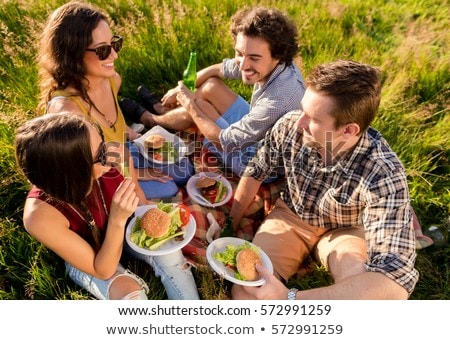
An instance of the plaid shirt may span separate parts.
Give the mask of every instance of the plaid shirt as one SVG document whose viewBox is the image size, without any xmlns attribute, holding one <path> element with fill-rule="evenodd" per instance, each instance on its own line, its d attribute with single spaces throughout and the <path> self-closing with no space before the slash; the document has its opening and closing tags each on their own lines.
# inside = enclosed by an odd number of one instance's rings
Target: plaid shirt
<svg viewBox="0 0 450 340">
<path fill-rule="evenodd" d="M 220 132 L 219 139 L 223 149 L 229 151 L 237 149 L 243 149 L 258 142 L 263 138 L 265 133 L 270 129 L 279 118 L 288 112 L 301 109 L 301 100 L 305 91 L 305 87 L 303 77 L 295 64 L 288 66 L 284 64 L 279 64 L 275 68 L 266 82 L 262 85 L 256 83 L 254 86 L 250 106 L 250 111 L 241 119 Z M 238 66 L 233 59 L 223 59 L 222 70 L 225 78 L 230 79 L 241 79 L 241 73 Z"/>
<path fill-rule="evenodd" d="M 345 156 L 332 166 L 324 166 L 317 149 L 311 148 L 302 144 L 302 131 L 295 126 L 299 116 L 298 112 L 292 112 L 280 119 L 271 131 L 267 132 L 262 148 L 246 169 L 246 173 L 260 181 L 283 170 L 286 178 L 286 185 L 281 194 L 281 199 L 303 220 L 311 225 L 329 229 L 354 226 L 364 226 L 369 259 L 366 265 L 367 271 L 380 272 L 394 280 L 411 293 L 417 282 L 419 274 L 414 267 L 416 255 L 414 233 L 412 223 L 408 188 L 405 171 L 401 163 L 384 138 L 373 127 L 364 133 L 353 151 Z"/>
</svg>

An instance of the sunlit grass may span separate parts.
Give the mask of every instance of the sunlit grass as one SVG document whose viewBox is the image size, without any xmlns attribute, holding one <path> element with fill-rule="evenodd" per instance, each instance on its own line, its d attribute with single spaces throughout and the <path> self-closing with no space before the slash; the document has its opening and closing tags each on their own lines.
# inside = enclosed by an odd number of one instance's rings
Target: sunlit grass
<svg viewBox="0 0 450 340">
<path fill-rule="evenodd" d="M 135 98 L 138 84 L 145 84 L 161 95 L 179 80 L 192 50 L 197 52 L 199 69 L 232 56 L 234 52 L 229 31 L 229 18 L 246 3 L 272 6 L 288 12 L 299 28 L 299 55 L 297 62 L 306 77 L 312 67 L 320 63 L 340 59 L 352 59 L 379 66 L 383 72 L 383 95 L 379 114 L 373 125 L 383 134 L 405 165 L 413 206 L 423 225 L 438 224 L 450 214 L 450 131 L 449 98 L 450 86 L 449 23 L 447 0 L 412 1 L 343 0 L 339 1 L 303 0 L 270 1 L 224 0 L 220 1 L 200 0 L 163 1 L 159 0 L 117 0 L 109 2 L 94 0 L 111 15 L 113 32 L 125 36 L 124 47 L 115 65 L 123 79 L 121 94 Z M 51 252 L 34 240 L 23 230 L 21 216 L 23 204 L 29 185 L 16 169 L 13 153 L 14 130 L 20 123 L 38 114 L 35 110 L 38 100 L 36 49 L 42 27 L 49 13 L 66 1 L 50 1 L 0 0 L 0 156 L 0 299 L 92 299 L 65 277 L 63 263 Z M 411 299 L 450 299 L 449 278 L 450 249 L 448 245 L 442 248 L 432 247 L 420 251 L 417 263 L 421 278 Z M 193 270 L 203 299 L 229 299 L 229 284 L 203 268 Z M 305 274 L 290 281 L 289 285 L 303 289 L 331 284 L 328 272 L 312 263 Z M 144 277 L 151 287 L 150 298 L 158 299 L 165 298 L 164 288 L 145 263 L 130 261 L 130 267 Z M 231 81 L 233 88 L 249 100 L 252 88 Z"/>
</svg>

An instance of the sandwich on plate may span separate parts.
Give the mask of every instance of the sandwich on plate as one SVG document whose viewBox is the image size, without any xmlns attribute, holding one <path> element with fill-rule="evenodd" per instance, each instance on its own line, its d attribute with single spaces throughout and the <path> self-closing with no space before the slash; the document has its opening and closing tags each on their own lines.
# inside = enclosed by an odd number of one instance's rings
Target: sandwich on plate
<svg viewBox="0 0 450 340">
<path fill-rule="evenodd" d="M 220 180 L 216 180 L 210 177 L 200 177 L 197 181 L 195 185 L 200 194 L 212 204 L 220 202 L 226 197 L 228 189 Z"/>
<path fill-rule="evenodd" d="M 223 263 L 223 265 L 232 270 L 236 279 L 244 281 L 255 281 L 261 278 L 256 269 L 256 264 L 263 264 L 259 253 L 259 249 L 247 242 L 243 244 L 239 245 L 227 245 L 224 251 L 214 255 L 214 258 Z"/>
<path fill-rule="evenodd" d="M 175 206 L 170 203 L 159 202 L 157 207 L 153 207 L 148 210 L 140 217 L 136 217 L 136 223 L 130 235 L 130 240 L 141 248 L 152 250 L 156 250 L 168 241 L 174 239 L 181 237 L 185 234 L 185 230 L 190 221 L 190 213 L 188 209 L 185 205 L 181 204 Z"/>
<path fill-rule="evenodd" d="M 147 136 L 144 141 L 144 145 L 147 150 L 149 157 L 157 161 L 163 162 L 166 161 L 170 162 L 174 162 L 178 155 L 177 151 L 174 147 L 173 142 L 167 141 L 165 137 L 159 134 L 152 134 Z"/>
</svg>

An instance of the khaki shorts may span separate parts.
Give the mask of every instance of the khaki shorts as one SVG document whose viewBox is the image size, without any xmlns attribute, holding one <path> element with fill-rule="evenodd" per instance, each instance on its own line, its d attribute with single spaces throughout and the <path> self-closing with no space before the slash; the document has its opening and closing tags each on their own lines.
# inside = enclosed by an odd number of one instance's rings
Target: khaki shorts
<svg viewBox="0 0 450 340">
<path fill-rule="evenodd" d="M 328 268 L 328 256 L 337 245 L 344 240 L 352 238 L 364 239 L 364 231 L 362 227 L 355 227 L 332 229 L 333 230 L 312 226 L 303 221 L 279 198 L 274 207 L 258 230 L 252 242 L 263 250 L 268 255 L 272 262 L 274 268 L 274 272 L 281 276 L 286 281 L 291 277 L 296 274 L 303 261 L 313 252 L 315 256 L 324 266 Z"/>
</svg>

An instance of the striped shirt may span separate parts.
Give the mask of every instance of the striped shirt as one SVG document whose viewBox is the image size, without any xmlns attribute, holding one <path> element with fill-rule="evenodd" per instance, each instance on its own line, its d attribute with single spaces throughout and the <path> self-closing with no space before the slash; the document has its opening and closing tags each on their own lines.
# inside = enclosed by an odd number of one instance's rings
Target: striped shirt
<svg viewBox="0 0 450 340">
<path fill-rule="evenodd" d="M 262 180 L 281 171 L 285 174 L 286 184 L 280 198 L 303 220 L 313 226 L 329 229 L 363 225 L 369 258 L 366 264 L 366 270 L 373 272 L 379 272 L 394 280 L 411 293 L 419 277 L 418 271 L 414 267 L 416 256 L 414 230 L 413 230 L 408 187 L 405 170 L 399 159 L 379 132 L 372 128 L 363 134 L 353 151 L 343 157 L 332 166 L 324 166 L 317 149 L 302 145 L 302 131 L 295 126 L 300 114 L 292 112 L 280 119 L 271 131 L 266 134 L 262 147 L 246 169 L 246 175 Z"/>
<path fill-rule="evenodd" d="M 219 135 L 219 140 L 223 149 L 228 151 L 238 149 L 243 149 L 260 141 L 264 136 L 268 129 L 270 129 L 279 118 L 288 112 L 301 109 L 301 100 L 305 91 L 305 87 L 303 77 L 295 64 L 288 66 L 284 64 L 279 64 L 275 68 L 266 82 L 262 85 L 256 83 L 254 86 L 250 106 L 250 111 L 239 121 L 222 130 Z M 230 79 L 241 79 L 241 73 L 238 66 L 233 59 L 223 59 L 222 70 L 225 78 Z"/>
</svg>

